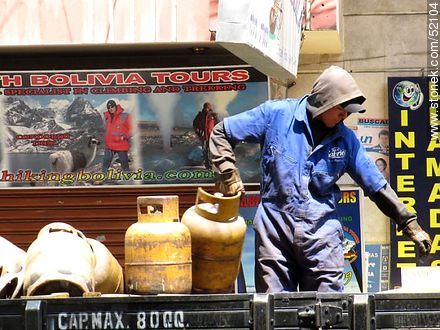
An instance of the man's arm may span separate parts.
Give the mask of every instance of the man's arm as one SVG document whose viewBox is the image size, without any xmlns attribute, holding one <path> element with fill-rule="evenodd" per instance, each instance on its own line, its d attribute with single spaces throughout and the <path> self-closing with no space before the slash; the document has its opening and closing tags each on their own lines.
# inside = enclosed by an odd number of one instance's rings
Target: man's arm
<svg viewBox="0 0 440 330">
<path fill-rule="evenodd" d="M 245 191 L 243 183 L 240 177 L 239 172 L 235 165 L 236 161 L 236 158 L 233 150 L 234 146 L 227 137 L 224 129 L 223 120 L 214 127 L 214 128 L 210 136 L 209 143 L 209 155 L 211 163 L 212 163 L 216 178 L 216 186 L 218 190 L 226 196 L 232 196 L 241 192 L 243 195 Z"/>
<path fill-rule="evenodd" d="M 210 136 L 209 147 L 210 159 L 214 168 L 214 171 L 218 173 L 222 173 L 228 170 L 236 169 L 235 162 L 236 164 L 236 158 L 233 150 L 234 146 L 226 136 L 223 121 L 222 121 L 213 128 Z"/>
<path fill-rule="evenodd" d="M 405 235 L 415 243 L 422 255 L 427 255 L 430 251 L 432 242 L 428 234 L 422 229 L 418 223 L 416 214 L 409 212 L 404 204 L 399 199 L 394 190 L 387 183 L 384 187 L 374 194 L 369 197 L 379 208 L 382 212 L 393 220 L 398 225 L 398 229 L 403 231 Z"/>
<path fill-rule="evenodd" d="M 200 138 L 203 132 L 203 131 L 199 126 L 200 118 L 201 114 L 199 111 L 193 121 L 193 129 L 197 136 L 198 135 Z"/>
</svg>

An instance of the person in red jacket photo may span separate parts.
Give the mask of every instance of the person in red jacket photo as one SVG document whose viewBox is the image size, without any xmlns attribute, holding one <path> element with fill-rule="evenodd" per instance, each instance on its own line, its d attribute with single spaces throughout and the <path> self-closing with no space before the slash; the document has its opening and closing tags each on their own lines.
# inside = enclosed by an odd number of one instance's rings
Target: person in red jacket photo
<svg viewBox="0 0 440 330">
<path fill-rule="evenodd" d="M 131 114 L 125 113 L 123 108 L 113 100 L 109 100 L 107 103 L 107 110 L 104 114 L 106 134 L 105 135 L 105 148 L 103 161 L 102 172 L 107 173 L 108 170 L 113 160 L 114 155 L 117 154 L 121 163 L 122 171 L 129 171 L 129 163 L 128 152 L 131 144 L 129 143 L 132 131 Z"/>
<path fill-rule="evenodd" d="M 205 102 L 201 111 L 199 111 L 193 121 L 193 127 L 194 131 L 199 138 L 200 142 L 202 146 L 203 156 L 203 161 L 206 168 L 211 168 L 208 156 L 208 144 L 210 135 L 215 125 L 219 122 L 217 113 L 213 111 L 211 103 Z"/>
</svg>

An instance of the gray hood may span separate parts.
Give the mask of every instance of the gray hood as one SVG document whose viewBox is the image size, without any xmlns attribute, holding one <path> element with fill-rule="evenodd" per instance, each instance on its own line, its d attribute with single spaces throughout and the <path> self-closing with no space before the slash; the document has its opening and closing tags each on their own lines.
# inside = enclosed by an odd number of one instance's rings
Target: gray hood
<svg viewBox="0 0 440 330">
<path fill-rule="evenodd" d="M 337 66 L 330 66 L 317 78 L 313 85 L 312 91 L 310 95 L 307 99 L 307 108 L 311 113 L 313 118 L 314 118 L 335 106 L 340 104 L 350 113 L 366 111 L 362 104 L 366 99 L 353 78 L 347 71 Z"/>
</svg>

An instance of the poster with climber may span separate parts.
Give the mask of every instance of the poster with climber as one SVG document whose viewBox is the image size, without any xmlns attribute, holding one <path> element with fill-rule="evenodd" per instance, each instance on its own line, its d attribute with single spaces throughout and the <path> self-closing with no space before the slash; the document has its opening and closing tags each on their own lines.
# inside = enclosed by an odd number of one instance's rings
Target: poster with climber
<svg viewBox="0 0 440 330">
<path fill-rule="evenodd" d="M 0 147 L 1 159 L 0 186 L 23 187 L 54 186 L 139 185 L 169 184 L 174 185 L 212 183 L 214 176 L 207 157 L 207 141 L 214 125 L 226 117 L 249 109 L 269 99 L 268 78 L 250 66 L 235 66 L 191 67 L 102 70 L 43 71 L 0 72 L 0 125 L 2 137 Z M 244 144 L 237 146 L 237 161 L 243 169 L 243 182 L 259 182 L 259 153 L 258 146 Z"/>
</svg>

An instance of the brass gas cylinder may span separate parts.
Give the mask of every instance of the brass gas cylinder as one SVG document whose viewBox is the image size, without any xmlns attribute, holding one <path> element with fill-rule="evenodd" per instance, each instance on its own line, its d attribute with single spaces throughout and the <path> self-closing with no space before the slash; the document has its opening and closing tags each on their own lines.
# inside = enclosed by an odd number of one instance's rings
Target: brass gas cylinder
<svg viewBox="0 0 440 330">
<path fill-rule="evenodd" d="M 37 237 L 28 248 L 26 255 L 24 281 L 24 294 L 29 296 L 38 295 L 43 295 L 61 292 L 67 292 L 71 296 L 81 296 L 85 293 L 94 291 L 95 287 L 95 283 L 94 270 L 96 261 L 94 252 L 89 242 L 82 232 L 76 229 L 67 223 L 59 222 L 54 222 L 43 227 L 39 232 Z"/>
<path fill-rule="evenodd" d="M 123 270 L 118 261 L 104 244 L 97 240 L 88 238 L 88 240 L 92 247 L 96 258 L 96 265 L 94 270 L 95 274 L 95 291 L 104 294 L 120 294 L 124 293 L 124 287 Z"/>
<path fill-rule="evenodd" d="M 191 261 L 191 239 L 189 229 L 179 221 L 179 213 L 178 196 L 138 196 L 137 201 L 138 222 L 131 225 L 126 232 L 125 237 L 125 287 L 127 293 L 148 294 L 171 293 L 190 293 L 192 280 Z"/>
<path fill-rule="evenodd" d="M 229 197 L 224 197 L 220 195 L 213 195 L 208 193 L 199 187 L 198 190 L 195 205 L 186 210 L 182 217 L 182 222 L 190 229 L 192 245 L 193 285 L 193 292 L 220 293 L 225 293 L 230 292 L 239 273 L 242 249 L 246 231 L 246 225 L 244 220 L 239 214 L 240 195 Z"/>
</svg>

